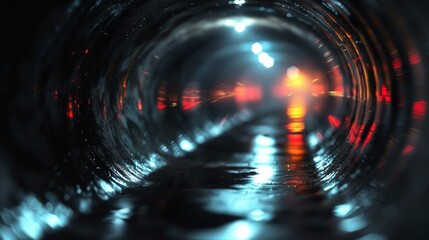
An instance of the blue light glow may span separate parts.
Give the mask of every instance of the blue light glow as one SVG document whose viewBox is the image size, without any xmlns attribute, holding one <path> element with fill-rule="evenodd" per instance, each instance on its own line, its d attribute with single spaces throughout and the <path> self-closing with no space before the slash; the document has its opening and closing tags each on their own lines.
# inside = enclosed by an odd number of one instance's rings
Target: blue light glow
<svg viewBox="0 0 429 240">
<path fill-rule="evenodd" d="M 268 68 L 272 68 L 274 65 L 274 58 L 271 57 L 268 53 L 264 52 L 263 52 L 259 54 L 258 55 L 258 60 L 264 67 Z"/>
<path fill-rule="evenodd" d="M 11 210 L 4 210 L 0 213 L 5 225 L 0 224 L 0 239 L 39 239 L 46 230 L 64 227 L 68 222 L 72 215 L 72 210 L 55 200 L 52 200 L 45 204 L 41 202 L 34 196 L 28 196 L 19 206 Z"/>
</svg>

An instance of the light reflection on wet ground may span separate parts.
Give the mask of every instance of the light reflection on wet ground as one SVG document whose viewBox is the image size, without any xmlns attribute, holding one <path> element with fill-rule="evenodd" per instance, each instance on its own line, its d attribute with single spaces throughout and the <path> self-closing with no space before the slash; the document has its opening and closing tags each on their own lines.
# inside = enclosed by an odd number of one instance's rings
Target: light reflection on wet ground
<svg viewBox="0 0 429 240">
<path fill-rule="evenodd" d="M 319 181 L 316 170 L 305 146 L 303 133 L 297 132 L 292 133 L 287 129 L 288 123 L 286 119 L 267 118 L 245 125 L 207 144 L 200 153 L 182 159 L 152 174 L 149 178 L 151 184 L 147 187 L 131 190 L 111 200 L 97 205 L 89 214 L 78 216 L 66 228 L 45 237 L 48 239 L 57 239 L 66 236 L 72 239 L 92 238 L 115 239 L 157 239 L 161 238 L 188 239 L 327 239 L 340 236 L 334 211 L 326 202 L 322 189 L 317 185 Z M 241 145 L 241 149 L 234 148 Z M 238 140 L 235 136 L 241 136 Z"/>
</svg>

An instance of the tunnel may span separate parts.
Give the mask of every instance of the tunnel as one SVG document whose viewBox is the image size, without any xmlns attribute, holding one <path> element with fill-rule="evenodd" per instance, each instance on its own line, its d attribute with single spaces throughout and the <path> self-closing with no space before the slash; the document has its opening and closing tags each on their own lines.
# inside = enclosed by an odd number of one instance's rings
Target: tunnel
<svg viewBox="0 0 429 240">
<path fill-rule="evenodd" d="M 427 101 L 429 97 L 428 59 L 429 55 L 428 3 L 424 1 L 353 0 L 220 0 L 212 1 L 136 0 L 126 1 L 106 0 L 18 2 L 2 10 L 2 20 L 5 24 L 0 63 L 1 88 L 0 157 L 0 239 L 345 239 L 378 240 L 427 238 L 429 179 L 427 175 L 429 150 Z"/>
</svg>

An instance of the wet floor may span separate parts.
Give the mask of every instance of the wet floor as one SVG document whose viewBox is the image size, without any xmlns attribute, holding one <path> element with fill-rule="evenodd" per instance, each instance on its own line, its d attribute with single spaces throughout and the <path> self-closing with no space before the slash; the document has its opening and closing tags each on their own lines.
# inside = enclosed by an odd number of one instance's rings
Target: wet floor
<svg viewBox="0 0 429 240">
<path fill-rule="evenodd" d="M 92 239 L 96 238 L 111 239 L 255 239 L 329 239 L 342 236 L 337 226 L 338 222 L 320 186 L 318 173 L 308 152 L 303 132 L 294 132 L 290 128 L 290 124 L 293 120 L 266 118 L 244 125 L 203 146 L 201 150 L 191 156 L 177 159 L 166 167 L 148 176 L 149 186 L 129 190 L 119 196 L 98 205 L 88 213 L 75 217 L 67 227 L 45 237 L 49 239 L 67 238 L 72 239 Z"/>
</svg>

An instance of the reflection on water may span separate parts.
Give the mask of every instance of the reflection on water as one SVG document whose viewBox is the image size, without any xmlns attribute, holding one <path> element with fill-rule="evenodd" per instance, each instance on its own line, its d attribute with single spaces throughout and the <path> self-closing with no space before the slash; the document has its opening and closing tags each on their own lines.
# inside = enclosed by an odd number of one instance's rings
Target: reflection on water
<svg viewBox="0 0 429 240">
<path fill-rule="evenodd" d="M 136 1 L 120 4 L 116 1 L 75 1 L 65 10 L 67 17 L 52 20 L 52 31 L 38 44 L 32 64 L 25 64 L 17 75 L 24 75 L 16 84 L 4 112 L 11 115 L 0 127 L 1 136 L 0 173 L 4 188 L 0 188 L 0 239 L 39 238 L 47 233 L 46 239 L 80 238 L 101 239 L 159 238 L 222 239 L 322 239 L 343 238 L 382 239 L 395 233 L 403 214 L 408 214 L 405 224 L 412 225 L 418 215 L 409 210 L 408 203 L 428 194 L 421 192 L 427 181 L 421 181 L 421 166 L 425 159 L 428 93 L 427 88 L 426 53 L 422 54 L 427 38 L 407 24 L 408 14 L 401 17 L 401 9 L 386 1 L 155 1 Z M 410 225 L 397 232 L 407 233 Z"/>
<path fill-rule="evenodd" d="M 233 239 L 330 239 L 334 237 L 341 237 L 343 233 L 360 229 L 365 220 L 358 217 L 339 221 L 352 211 L 353 206 L 347 203 L 333 208 L 326 203 L 323 191 L 317 184 L 319 180 L 316 170 L 306 148 L 306 137 L 303 131 L 297 132 L 290 131 L 283 127 L 292 122 L 304 122 L 304 117 L 285 116 L 276 118 L 264 118 L 245 126 L 247 134 L 243 139 L 250 144 L 247 151 L 228 151 L 187 157 L 186 161 L 168 166 L 157 171 L 150 176 L 151 185 L 131 190 L 109 201 L 96 206 L 90 213 L 77 216 L 69 226 L 58 232 L 49 235 L 46 239 L 56 239 L 66 235 L 77 238 L 90 236 L 107 239 L 140 237 L 141 238 Z M 206 146 L 207 150 L 226 139 L 218 138 Z M 260 132 L 260 126 L 270 126 L 266 134 Z M 93 219 L 103 219 L 95 224 Z"/>
</svg>

